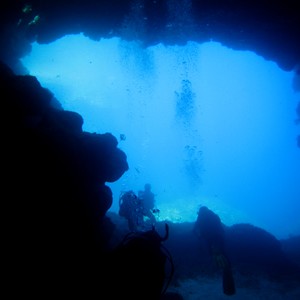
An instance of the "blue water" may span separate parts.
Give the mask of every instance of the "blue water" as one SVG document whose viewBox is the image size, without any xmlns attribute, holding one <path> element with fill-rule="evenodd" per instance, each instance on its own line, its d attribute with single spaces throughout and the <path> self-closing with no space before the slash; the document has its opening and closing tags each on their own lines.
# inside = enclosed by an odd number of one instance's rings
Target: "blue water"
<svg viewBox="0 0 300 300">
<path fill-rule="evenodd" d="M 300 150 L 297 146 L 296 138 L 300 131 L 295 122 L 297 118 L 296 109 L 300 94 L 293 89 L 293 72 L 285 72 L 274 63 L 248 51 L 235 51 L 215 42 L 200 44 L 190 42 L 183 46 L 165 46 L 161 44 L 144 49 L 139 42 L 127 42 L 116 38 L 93 41 L 81 34 L 67 36 L 48 45 L 33 44 L 31 54 L 21 59 L 30 74 L 36 76 L 43 86 L 50 89 L 65 109 L 79 112 L 84 118 L 83 130 L 98 133 L 112 132 L 119 140 L 119 146 L 127 155 L 130 169 L 116 182 L 107 184 L 112 188 L 114 199 L 111 211 L 118 212 L 118 199 L 121 191 L 131 189 L 137 192 L 147 183 L 151 183 L 153 191 L 156 195 L 156 205 L 160 210 L 159 219 L 179 222 L 196 220 L 198 208 L 203 204 L 218 213 L 225 225 L 247 222 L 266 229 L 278 238 L 283 238 L 300 233 Z"/>
</svg>

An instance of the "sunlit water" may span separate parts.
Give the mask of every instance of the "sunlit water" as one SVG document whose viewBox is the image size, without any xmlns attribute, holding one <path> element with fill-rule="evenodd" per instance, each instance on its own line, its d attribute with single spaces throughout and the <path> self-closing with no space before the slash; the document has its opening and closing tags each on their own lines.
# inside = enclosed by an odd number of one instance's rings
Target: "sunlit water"
<svg viewBox="0 0 300 300">
<path fill-rule="evenodd" d="M 165 46 L 161 44 L 144 49 L 139 42 L 127 42 L 116 38 L 93 41 L 82 35 L 67 36 L 48 45 L 33 44 L 31 54 L 21 60 L 30 74 L 36 76 L 43 86 L 51 90 L 65 109 L 79 112 L 84 118 L 84 130 L 99 133 L 111 132 L 119 139 L 119 146 L 127 155 L 130 169 L 116 183 L 107 183 L 113 190 L 114 200 L 111 210 L 118 212 L 118 198 L 122 190 L 133 190 L 137 192 L 147 183 L 151 183 L 153 191 L 156 195 L 156 203 L 160 211 L 158 218 L 179 222 L 196 220 L 199 205 L 206 205 L 217 213 L 225 224 L 230 225 L 239 222 L 248 222 L 266 229 L 280 238 L 300 233 L 300 150 L 296 145 L 296 137 L 300 129 L 295 123 L 297 102 L 300 96 L 292 88 L 293 73 L 281 71 L 274 62 L 266 61 L 252 52 L 231 50 L 216 42 L 200 44 L 190 42 L 183 46 Z"/>
</svg>

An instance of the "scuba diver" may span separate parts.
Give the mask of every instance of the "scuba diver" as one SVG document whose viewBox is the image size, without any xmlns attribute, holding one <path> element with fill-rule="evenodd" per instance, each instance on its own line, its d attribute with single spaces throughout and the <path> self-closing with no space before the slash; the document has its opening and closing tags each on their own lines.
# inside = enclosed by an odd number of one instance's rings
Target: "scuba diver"
<svg viewBox="0 0 300 300">
<path fill-rule="evenodd" d="M 108 273 L 108 282 L 114 282 L 116 288 L 111 290 L 111 298 L 113 299 L 121 294 L 122 298 L 136 300 L 141 299 L 162 300 L 171 281 L 174 273 L 174 266 L 171 255 L 167 249 L 162 243 L 168 239 L 169 233 L 169 229 L 168 224 L 165 224 L 166 235 L 162 236 L 153 228 L 144 232 L 131 232 L 127 234 L 116 248 L 112 251 Z"/>
<path fill-rule="evenodd" d="M 144 211 L 144 215 L 148 217 L 149 218 L 151 223 L 154 224 L 156 220 L 154 215 L 155 213 L 159 213 L 159 209 L 155 208 L 155 196 L 153 192 L 151 190 L 151 185 L 148 183 L 144 185 L 144 190 L 138 192 L 138 198 L 141 199 Z"/>
<path fill-rule="evenodd" d="M 131 190 L 130 191 L 122 192 L 119 199 L 119 215 L 126 218 L 128 223 L 129 230 L 135 232 L 140 231 L 144 231 L 152 227 L 156 222 L 155 216 L 152 213 L 148 208 L 145 208 L 143 198 L 137 197 L 135 193 Z"/>
<path fill-rule="evenodd" d="M 143 204 L 145 209 L 150 210 L 154 209 L 155 203 L 155 196 L 153 192 L 151 190 L 151 185 L 148 183 L 144 185 L 144 190 L 138 192 L 138 196 L 141 200 L 142 198 Z"/>
<path fill-rule="evenodd" d="M 119 215 L 126 218 L 128 222 L 128 226 L 130 231 L 138 231 L 139 225 L 140 227 L 143 223 L 143 219 L 142 210 L 143 210 L 141 201 L 140 200 L 132 190 L 124 192 L 122 192 L 119 199 Z"/>
<path fill-rule="evenodd" d="M 200 238 L 204 239 L 208 247 L 209 252 L 215 263 L 218 268 L 222 270 L 223 286 L 223 293 L 227 295 L 235 295 L 235 285 L 232 273 L 231 266 L 229 259 L 225 252 L 224 237 L 225 232 L 219 216 L 205 206 L 202 206 L 199 210 L 197 219 L 194 226 L 194 231 L 196 235 Z"/>
</svg>

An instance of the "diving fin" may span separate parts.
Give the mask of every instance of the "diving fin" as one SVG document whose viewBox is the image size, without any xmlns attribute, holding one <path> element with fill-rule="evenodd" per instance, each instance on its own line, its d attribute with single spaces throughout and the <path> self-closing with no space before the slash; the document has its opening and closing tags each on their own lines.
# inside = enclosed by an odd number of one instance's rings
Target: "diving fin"
<svg viewBox="0 0 300 300">
<path fill-rule="evenodd" d="M 230 266 L 226 266 L 223 270 L 223 293 L 230 296 L 230 295 L 234 295 L 236 293 L 235 284 L 231 268 Z"/>
</svg>

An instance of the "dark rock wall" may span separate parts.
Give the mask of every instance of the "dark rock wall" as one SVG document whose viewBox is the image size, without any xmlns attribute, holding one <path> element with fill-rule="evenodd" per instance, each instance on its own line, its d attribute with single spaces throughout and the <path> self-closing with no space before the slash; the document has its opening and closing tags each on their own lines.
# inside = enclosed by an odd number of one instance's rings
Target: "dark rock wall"
<svg viewBox="0 0 300 300">
<path fill-rule="evenodd" d="M 1 175 L 2 180 L 1 209 L 4 228 L 2 238 L 3 249 L 2 254 L 5 259 L 4 274 L 10 289 L 17 293 L 39 295 L 43 298 L 47 292 L 55 294 L 60 290 L 71 295 L 86 293 L 87 287 L 91 292 L 101 278 L 102 253 L 107 251 L 110 237 L 114 229 L 114 224 L 105 216 L 113 201 L 113 195 L 106 183 L 118 180 L 128 169 L 126 154 L 119 149 L 116 138 L 109 133 L 99 134 L 82 131 L 83 118 L 78 114 L 53 108 L 51 104 L 55 100 L 49 91 L 41 87 L 34 76 L 16 76 L 4 65 L 0 65 L 1 119 L 2 136 L 1 141 Z"/>
</svg>

